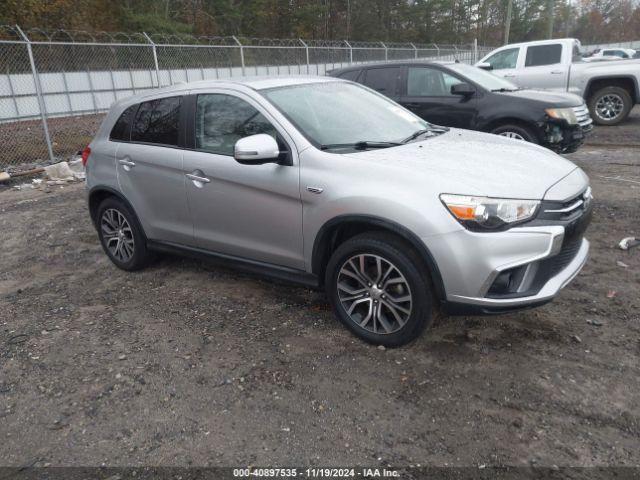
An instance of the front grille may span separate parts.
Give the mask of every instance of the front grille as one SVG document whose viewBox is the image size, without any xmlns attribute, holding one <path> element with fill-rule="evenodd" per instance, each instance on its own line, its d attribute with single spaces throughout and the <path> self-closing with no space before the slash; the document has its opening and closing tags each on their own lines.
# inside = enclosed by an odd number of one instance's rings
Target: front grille
<svg viewBox="0 0 640 480">
<path fill-rule="evenodd" d="M 573 110 L 576 116 L 578 122 L 583 129 L 591 130 L 592 126 L 592 120 L 589 113 L 588 107 L 584 103 L 577 107 L 573 107 Z"/>
<path fill-rule="evenodd" d="M 574 197 L 563 202 L 553 201 L 546 200 L 542 202 L 542 207 L 537 217 L 538 220 L 569 221 L 575 220 L 584 214 L 589 209 L 592 199 L 591 187 L 587 187 L 584 191 Z"/>
</svg>

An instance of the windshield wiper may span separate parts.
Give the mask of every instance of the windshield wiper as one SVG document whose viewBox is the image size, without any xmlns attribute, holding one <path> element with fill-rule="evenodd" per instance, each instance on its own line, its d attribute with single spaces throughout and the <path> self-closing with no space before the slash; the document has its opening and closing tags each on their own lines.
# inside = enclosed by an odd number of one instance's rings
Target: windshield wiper
<svg viewBox="0 0 640 480">
<path fill-rule="evenodd" d="M 502 87 L 503 88 L 496 89 L 492 89 L 491 92 L 501 92 L 499 93 L 506 92 L 514 92 L 519 90 L 521 89 L 510 89 Z"/>
<path fill-rule="evenodd" d="M 428 133 L 439 134 L 447 132 L 449 129 L 446 127 L 441 127 L 437 128 L 433 127 L 428 127 L 430 128 L 426 128 L 418 130 L 408 137 L 400 142 L 405 144 L 415 139 L 424 134 Z"/>
<path fill-rule="evenodd" d="M 340 148 L 352 148 L 356 150 L 362 150 L 380 148 L 387 148 L 400 145 L 402 144 L 397 142 L 377 141 L 359 141 L 354 143 L 334 144 L 326 144 L 320 145 L 320 149 L 324 150 Z"/>
</svg>

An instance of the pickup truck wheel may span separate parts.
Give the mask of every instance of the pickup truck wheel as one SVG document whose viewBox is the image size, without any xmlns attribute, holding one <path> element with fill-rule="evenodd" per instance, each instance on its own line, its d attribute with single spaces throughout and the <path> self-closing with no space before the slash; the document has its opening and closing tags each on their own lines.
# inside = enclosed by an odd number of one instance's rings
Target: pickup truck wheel
<svg viewBox="0 0 640 480">
<path fill-rule="evenodd" d="M 325 282 L 327 293 L 335 314 L 346 327 L 359 337 L 369 343 L 391 347 L 401 346 L 415 339 L 432 321 L 433 304 L 431 290 L 423 262 L 416 253 L 392 234 L 370 232 L 358 235 L 341 244 L 333 254 L 327 266 Z"/>
<path fill-rule="evenodd" d="M 633 105 L 631 97 L 627 91 L 620 87 L 610 86 L 601 89 L 594 93 L 590 98 L 588 102 L 589 110 L 593 119 L 596 124 L 609 126 L 616 125 L 625 119 L 628 115 Z"/>
<path fill-rule="evenodd" d="M 521 140 L 537 144 L 539 144 L 539 141 L 535 133 L 528 128 L 524 126 L 515 124 L 503 124 L 493 129 L 491 133 L 502 136 L 515 139 L 517 140 Z"/>
</svg>

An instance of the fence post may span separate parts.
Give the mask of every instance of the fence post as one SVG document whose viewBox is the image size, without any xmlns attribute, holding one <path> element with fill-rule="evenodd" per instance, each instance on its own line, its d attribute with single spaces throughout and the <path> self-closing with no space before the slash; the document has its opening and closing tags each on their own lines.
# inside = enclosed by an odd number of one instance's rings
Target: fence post
<svg viewBox="0 0 640 480">
<path fill-rule="evenodd" d="M 301 42 L 305 49 L 306 53 L 307 73 L 309 76 L 310 72 L 310 67 L 309 48 L 308 46 L 300 37 L 299 40 Z"/>
<path fill-rule="evenodd" d="M 478 59 L 478 42 L 477 38 L 474 38 L 473 49 L 473 62 L 474 64 L 477 63 Z"/>
<path fill-rule="evenodd" d="M 385 51 L 385 61 L 388 61 L 388 49 L 384 43 L 382 42 L 379 43 L 381 44 Z"/>
<path fill-rule="evenodd" d="M 438 44 L 433 43 L 435 44 L 433 44 L 437 51 L 437 58 L 441 57 L 440 56 L 440 50 L 438 46 L 436 45 Z"/>
<path fill-rule="evenodd" d="M 147 34 L 146 32 L 142 32 L 144 36 L 150 44 L 152 48 L 154 63 L 156 74 L 156 79 L 157 87 L 160 87 L 159 65 L 157 54 L 156 45 L 152 40 Z"/>
<path fill-rule="evenodd" d="M 239 47 L 240 51 L 241 67 L 242 75 L 245 76 L 245 66 L 244 49 L 242 44 L 238 39 L 236 36 L 232 36 L 232 37 Z"/>
<path fill-rule="evenodd" d="M 54 162 L 55 158 L 53 153 L 51 140 L 48 127 L 45 110 L 45 105 L 39 75 L 36 67 L 30 40 L 18 25 L 15 27 L 25 42 L 27 47 L 29 59 L 35 86 L 44 132 L 50 161 Z"/>
<path fill-rule="evenodd" d="M 417 59 L 418 57 L 418 50 L 416 46 L 412 43 L 409 44 L 413 47 L 414 51 L 414 58 Z"/>
<path fill-rule="evenodd" d="M 350 58 L 349 64 L 353 64 L 353 49 L 349 42 L 347 40 L 343 40 L 346 45 L 348 46 L 349 50 L 349 60 Z"/>
</svg>

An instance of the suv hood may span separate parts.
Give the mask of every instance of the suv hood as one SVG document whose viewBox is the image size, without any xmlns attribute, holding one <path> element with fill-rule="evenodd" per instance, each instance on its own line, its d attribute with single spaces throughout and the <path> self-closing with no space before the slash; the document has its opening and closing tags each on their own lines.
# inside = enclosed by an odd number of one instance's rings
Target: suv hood
<svg viewBox="0 0 640 480">
<path fill-rule="evenodd" d="M 501 95 L 535 101 L 543 103 L 546 108 L 554 108 L 573 107 L 580 106 L 584 103 L 584 99 L 578 95 L 564 92 L 557 92 L 526 89 L 509 92 L 495 92 Z"/>
<path fill-rule="evenodd" d="M 416 179 L 425 183 L 424 187 L 436 190 L 438 194 L 445 193 L 542 200 L 547 190 L 577 168 L 573 163 L 542 147 L 521 141 L 486 133 L 451 128 L 447 133 L 397 147 L 355 153 L 343 154 L 351 159 L 362 163 L 361 168 L 370 171 L 373 163 L 379 165 L 382 171 L 378 172 L 391 181 L 408 181 Z"/>
</svg>

